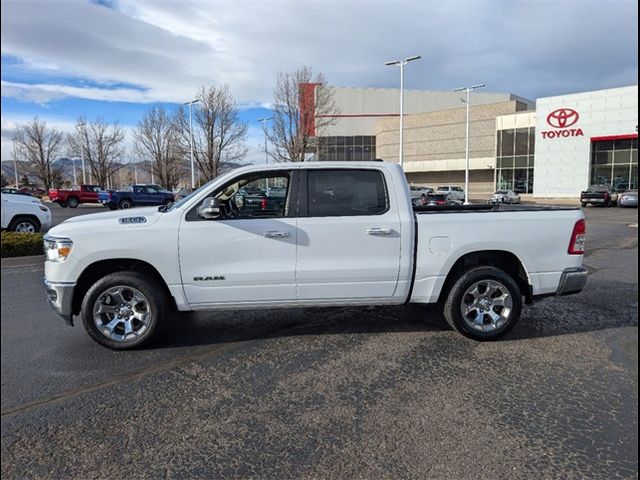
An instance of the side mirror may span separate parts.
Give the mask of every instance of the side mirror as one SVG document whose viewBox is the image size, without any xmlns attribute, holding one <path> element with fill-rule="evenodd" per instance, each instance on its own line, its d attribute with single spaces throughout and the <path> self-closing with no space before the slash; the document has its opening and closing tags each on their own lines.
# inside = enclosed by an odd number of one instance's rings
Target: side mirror
<svg viewBox="0 0 640 480">
<path fill-rule="evenodd" d="M 207 197 L 204 201 L 200 208 L 199 206 L 198 212 L 199 216 L 206 219 L 214 219 L 220 217 L 220 202 L 218 198 Z"/>
</svg>

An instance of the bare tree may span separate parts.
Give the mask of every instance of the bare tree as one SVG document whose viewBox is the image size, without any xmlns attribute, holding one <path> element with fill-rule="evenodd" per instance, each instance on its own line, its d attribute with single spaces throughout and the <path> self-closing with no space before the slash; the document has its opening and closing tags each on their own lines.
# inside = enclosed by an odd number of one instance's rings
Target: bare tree
<svg viewBox="0 0 640 480">
<path fill-rule="evenodd" d="M 30 171 L 43 183 L 47 192 L 53 185 L 57 185 L 62 176 L 61 167 L 54 165 L 54 161 L 59 154 L 63 146 L 64 137 L 63 133 L 53 128 L 47 126 L 46 121 L 41 121 L 36 116 L 32 121 L 17 128 L 14 138 L 14 143 L 16 150 L 17 157 L 26 162 Z"/>
<path fill-rule="evenodd" d="M 271 144 L 270 156 L 277 161 L 285 161 L 300 162 L 305 160 L 307 154 L 315 152 L 318 146 L 315 140 L 324 128 L 335 123 L 339 110 L 334 101 L 332 88 L 327 87 L 325 77 L 320 73 L 314 74 L 310 67 L 305 66 L 291 73 L 278 73 L 274 93 L 274 101 L 271 127 L 266 129 L 267 137 Z"/>
<path fill-rule="evenodd" d="M 198 108 L 194 111 L 193 126 L 193 149 L 194 161 L 204 180 L 208 181 L 216 177 L 221 173 L 221 169 L 227 165 L 241 161 L 247 155 L 248 149 L 244 143 L 247 135 L 247 124 L 241 121 L 237 107 L 228 85 L 220 87 L 201 87 L 196 97 L 199 101 Z M 191 136 L 188 110 L 181 108 L 177 113 L 175 121 L 180 134 L 180 142 L 183 153 L 190 155 Z"/>
<path fill-rule="evenodd" d="M 123 166 L 120 161 L 124 154 L 124 147 L 125 131 L 117 122 L 110 124 L 99 118 L 92 122 L 88 122 L 85 117 L 80 117 L 76 124 L 76 130 L 74 134 L 69 136 L 69 143 L 73 154 L 82 154 L 89 167 L 93 181 L 106 187 L 112 174 Z"/>
<path fill-rule="evenodd" d="M 134 133 L 135 145 L 135 150 L 139 158 L 145 161 L 145 165 L 149 164 L 161 185 L 169 189 L 173 189 L 178 185 L 184 174 L 184 157 L 179 144 L 180 137 L 176 122 L 167 113 L 163 107 L 152 107 L 139 123 Z"/>
</svg>

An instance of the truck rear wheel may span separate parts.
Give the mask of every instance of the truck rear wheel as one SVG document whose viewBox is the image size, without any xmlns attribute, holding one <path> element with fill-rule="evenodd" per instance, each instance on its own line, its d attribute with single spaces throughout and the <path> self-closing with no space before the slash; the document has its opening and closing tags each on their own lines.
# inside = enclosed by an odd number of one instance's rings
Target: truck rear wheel
<svg viewBox="0 0 640 480">
<path fill-rule="evenodd" d="M 493 340 L 501 337 L 511 330 L 519 319 L 522 307 L 522 298 L 520 288 L 511 276 L 498 268 L 482 266 L 470 269 L 463 273 L 454 284 L 448 294 L 444 307 L 444 317 L 453 329 L 466 336 L 475 340 Z"/>
<path fill-rule="evenodd" d="M 161 285 L 149 276 L 134 272 L 117 272 L 105 276 L 90 287 L 82 302 L 82 319 L 85 329 L 94 340 L 110 349 L 119 350 L 138 348 L 148 344 L 158 333 L 163 322 L 163 315 L 170 310 L 168 300 Z"/>
</svg>

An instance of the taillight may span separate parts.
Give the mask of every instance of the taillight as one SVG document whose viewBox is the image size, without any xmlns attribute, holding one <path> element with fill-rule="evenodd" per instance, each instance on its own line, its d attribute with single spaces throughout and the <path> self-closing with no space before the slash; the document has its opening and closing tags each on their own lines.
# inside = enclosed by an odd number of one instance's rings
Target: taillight
<svg viewBox="0 0 640 480">
<path fill-rule="evenodd" d="M 443 200 L 437 200 L 436 203 L 436 205 L 445 205 L 445 201 Z"/>
<path fill-rule="evenodd" d="M 263 197 L 261 201 L 261 208 L 262 210 L 266 210 L 267 204 L 267 199 Z"/>
<path fill-rule="evenodd" d="M 604 194 L 604 198 L 606 201 L 609 197 L 609 194 L 610 193 L 606 192 Z"/>
<path fill-rule="evenodd" d="M 568 253 L 572 255 L 580 255 L 584 254 L 585 250 L 586 228 L 586 223 L 584 219 L 583 219 L 576 222 L 572 234 L 569 246 Z"/>
</svg>

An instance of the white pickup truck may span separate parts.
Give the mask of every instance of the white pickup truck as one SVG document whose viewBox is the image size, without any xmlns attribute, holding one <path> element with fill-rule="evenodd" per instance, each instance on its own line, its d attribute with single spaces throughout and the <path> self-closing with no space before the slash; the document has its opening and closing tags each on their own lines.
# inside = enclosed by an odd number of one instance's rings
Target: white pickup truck
<svg viewBox="0 0 640 480">
<path fill-rule="evenodd" d="M 497 339 L 511 329 L 520 317 L 522 304 L 547 295 L 563 295 L 582 291 L 588 274 L 582 266 L 586 225 L 580 208 L 490 206 L 486 205 L 413 207 L 405 175 L 398 165 L 381 162 L 319 162 L 241 168 L 215 179 L 173 205 L 77 216 L 53 228 L 45 238 L 45 285 L 51 307 L 71 325 L 78 314 L 91 338 L 112 349 L 125 349 L 145 345 L 176 312 L 219 309 L 353 305 L 387 305 L 441 303 L 448 324 L 464 335 L 479 340 Z M 271 190 L 280 192 L 277 196 L 268 196 Z"/>
</svg>

